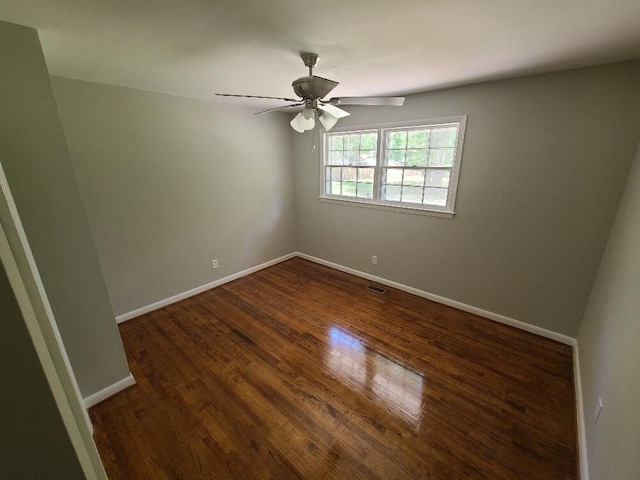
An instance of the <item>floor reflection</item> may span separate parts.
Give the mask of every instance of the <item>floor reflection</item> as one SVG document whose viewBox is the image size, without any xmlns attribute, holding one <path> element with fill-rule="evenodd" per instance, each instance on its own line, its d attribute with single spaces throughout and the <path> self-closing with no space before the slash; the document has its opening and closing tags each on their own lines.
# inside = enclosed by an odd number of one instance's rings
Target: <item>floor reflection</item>
<svg viewBox="0 0 640 480">
<path fill-rule="evenodd" d="M 339 328 L 331 327 L 329 333 L 329 339 L 330 345 L 328 363 L 332 371 L 346 383 L 355 388 L 360 389 L 365 386 L 367 373 L 365 347 L 363 343 Z"/>
<path fill-rule="evenodd" d="M 351 387 L 364 393 L 371 398 L 379 402 L 390 411 L 408 421 L 415 426 L 419 426 L 423 411 L 422 404 L 423 382 L 423 376 L 410 370 L 406 367 L 366 346 L 363 342 L 340 328 L 334 326 L 329 329 L 329 348 L 327 358 L 327 365 L 338 378 Z"/>
</svg>

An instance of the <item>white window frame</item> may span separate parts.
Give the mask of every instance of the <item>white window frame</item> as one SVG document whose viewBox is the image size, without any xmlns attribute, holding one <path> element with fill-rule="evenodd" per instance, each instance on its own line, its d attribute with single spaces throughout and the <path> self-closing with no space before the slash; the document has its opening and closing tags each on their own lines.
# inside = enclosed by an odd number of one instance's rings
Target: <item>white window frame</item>
<svg viewBox="0 0 640 480">
<path fill-rule="evenodd" d="M 461 165 L 467 115 L 459 116 L 388 123 L 335 128 L 331 132 L 321 131 L 320 168 L 320 201 L 324 202 L 408 213 L 452 218 L 455 213 L 454 209 Z M 424 205 L 381 200 L 381 194 L 382 172 L 385 167 L 384 162 L 385 149 L 383 149 L 386 133 L 393 130 L 414 129 L 421 127 L 433 128 L 440 126 L 451 126 L 458 125 L 458 135 L 455 148 L 454 163 L 450 170 L 450 178 L 446 205 L 442 206 L 430 205 Z M 370 167 L 375 169 L 373 190 L 375 195 L 370 199 L 326 194 L 326 159 L 329 137 L 334 134 L 358 133 L 376 131 L 378 136 L 377 142 L 376 165 Z"/>
</svg>

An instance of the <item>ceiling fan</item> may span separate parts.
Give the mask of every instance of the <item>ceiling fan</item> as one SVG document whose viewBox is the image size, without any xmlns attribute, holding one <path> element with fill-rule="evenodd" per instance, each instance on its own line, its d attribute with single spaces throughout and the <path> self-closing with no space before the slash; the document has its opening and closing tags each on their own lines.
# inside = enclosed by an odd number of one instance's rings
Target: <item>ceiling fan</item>
<svg viewBox="0 0 640 480">
<path fill-rule="evenodd" d="M 304 106 L 304 108 L 290 123 L 293 129 L 300 133 L 314 128 L 316 113 L 325 130 L 329 131 L 336 124 L 339 119 L 351 114 L 337 105 L 364 105 L 387 106 L 402 106 L 404 102 L 404 97 L 333 97 L 327 100 L 323 99 L 338 85 L 338 82 L 314 75 L 312 70 L 316 67 L 319 56 L 314 53 L 302 53 L 301 57 L 304 63 L 309 69 L 308 76 L 301 77 L 293 81 L 292 86 L 299 99 L 280 97 L 215 93 L 219 96 L 254 98 L 280 100 L 291 102 L 290 104 L 266 110 L 256 113 L 259 114 L 287 108 Z"/>
</svg>

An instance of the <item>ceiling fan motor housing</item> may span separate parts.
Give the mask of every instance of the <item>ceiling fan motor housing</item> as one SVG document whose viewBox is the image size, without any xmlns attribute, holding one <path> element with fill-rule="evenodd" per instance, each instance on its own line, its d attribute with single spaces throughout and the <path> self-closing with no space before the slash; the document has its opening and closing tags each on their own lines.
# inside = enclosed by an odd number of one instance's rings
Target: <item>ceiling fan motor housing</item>
<svg viewBox="0 0 640 480">
<path fill-rule="evenodd" d="M 299 97 L 306 99 L 321 99 L 333 90 L 338 84 L 338 82 L 320 77 L 316 76 L 306 76 L 296 79 L 292 84 L 294 91 Z"/>
</svg>

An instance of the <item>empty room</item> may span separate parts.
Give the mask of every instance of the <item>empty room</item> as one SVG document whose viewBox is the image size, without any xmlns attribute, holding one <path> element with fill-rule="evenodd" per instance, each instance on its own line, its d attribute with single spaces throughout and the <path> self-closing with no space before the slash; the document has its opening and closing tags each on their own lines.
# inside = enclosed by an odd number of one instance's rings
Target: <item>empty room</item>
<svg viewBox="0 0 640 480">
<path fill-rule="evenodd" d="M 212 1 L 160 2 L 3 0 L 0 4 L 0 283 L 2 368 L 0 478 L 9 480 L 334 479 L 640 480 L 640 295 L 640 5 L 637 1 L 509 2 L 400 2 Z"/>
</svg>

